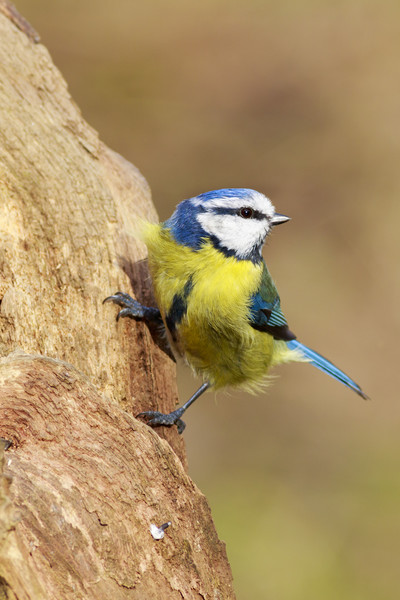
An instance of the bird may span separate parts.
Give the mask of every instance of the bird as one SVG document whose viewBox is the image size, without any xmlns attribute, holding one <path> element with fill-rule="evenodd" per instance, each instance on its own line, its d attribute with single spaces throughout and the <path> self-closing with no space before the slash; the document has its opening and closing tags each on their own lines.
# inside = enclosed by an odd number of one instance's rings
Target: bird
<svg viewBox="0 0 400 600">
<path fill-rule="evenodd" d="M 290 329 L 281 307 L 280 296 L 263 258 L 262 251 L 266 239 L 275 227 L 289 221 L 289 217 L 277 212 L 270 199 L 262 193 L 248 188 L 225 188 L 206 192 L 180 202 L 170 218 L 160 223 L 143 222 L 141 226 L 141 235 L 148 248 L 148 263 L 158 307 L 146 307 L 126 293 L 118 292 L 106 298 L 103 302 L 113 302 L 121 308 L 116 318 L 129 317 L 164 327 L 174 357 L 181 357 L 203 381 L 198 390 L 179 408 L 167 414 L 156 411 L 146 411 L 137 415 L 152 427 L 176 425 L 180 434 L 186 426 L 182 416 L 192 403 L 208 389 L 235 388 L 257 391 L 268 379 L 268 371 L 277 364 L 293 361 L 308 362 L 348 387 L 364 399 L 369 399 L 359 385 L 331 362 L 315 351 L 301 343 Z"/>
</svg>

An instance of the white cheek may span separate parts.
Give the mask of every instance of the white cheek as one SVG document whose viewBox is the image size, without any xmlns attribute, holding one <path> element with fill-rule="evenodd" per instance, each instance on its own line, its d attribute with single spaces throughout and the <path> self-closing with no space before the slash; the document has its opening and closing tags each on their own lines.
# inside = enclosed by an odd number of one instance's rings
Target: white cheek
<svg viewBox="0 0 400 600">
<path fill-rule="evenodd" d="M 269 230 L 267 222 L 255 219 L 244 219 L 236 215 L 217 215 L 209 213 L 204 213 L 197 216 L 201 225 L 206 232 L 216 237 L 224 248 L 234 251 L 237 256 L 241 257 L 245 257 L 251 253 L 255 247 L 259 246 L 264 240 Z"/>
</svg>

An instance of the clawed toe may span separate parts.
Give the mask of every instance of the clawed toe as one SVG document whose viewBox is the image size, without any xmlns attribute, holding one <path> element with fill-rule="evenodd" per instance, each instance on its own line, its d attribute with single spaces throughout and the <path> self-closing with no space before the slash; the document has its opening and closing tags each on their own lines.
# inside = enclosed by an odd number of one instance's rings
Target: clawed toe
<svg viewBox="0 0 400 600">
<path fill-rule="evenodd" d="M 108 297 L 103 300 L 103 304 L 107 302 L 112 302 L 116 304 L 122 308 L 117 315 L 116 319 L 119 320 L 120 318 L 129 317 L 140 320 L 145 317 L 145 308 L 139 302 L 134 299 L 128 294 L 120 292 L 116 292 L 115 294 Z"/>
<path fill-rule="evenodd" d="M 107 302 L 114 302 L 114 303 L 119 305 L 120 306 L 126 306 L 127 303 L 129 303 L 129 299 L 134 300 L 127 294 L 119 291 L 114 294 L 107 297 L 103 300 L 103 304 Z"/>
<path fill-rule="evenodd" d="M 144 420 L 149 426 L 154 427 L 164 426 L 169 427 L 176 425 L 179 434 L 182 434 L 186 426 L 183 420 L 180 419 L 180 413 L 179 409 L 176 411 L 174 411 L 168 414 L 161 413 L 156 411 L 148 411 L 140 413 L 135 416 Z"/>
<path fill-rule="evenodd" d="M 137 315 L 135 312 L 134 313 L 130 307 L 126 307 L 119 311 L 116 317 L 116 319 L 118 322 L 120 318 L 128 317 L 135 318 L 140 318 L 140 315 Z"/>
<path fill-rule="evenodd" d="M 128 317 L 138 320 L 143 320 L 149 322 L 147 323 L 153 322 L 158 325 L 162 325 L 162 321 L 159 309 L 145 306 L 133 298 L 128 294 L 121 292 L 116 292 L 115 294 L 108 297 L 103 300 L 103 304 L 107 302 L 112 302 L 120 306 L 122 310 L 120 310 L 116 317 L 117 321 L 121 318 Z"/>
</svg>

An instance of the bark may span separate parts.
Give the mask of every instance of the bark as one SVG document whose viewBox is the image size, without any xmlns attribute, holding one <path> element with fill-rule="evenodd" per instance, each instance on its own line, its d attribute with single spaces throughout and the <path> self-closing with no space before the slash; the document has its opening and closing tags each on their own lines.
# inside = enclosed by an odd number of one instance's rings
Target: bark
<svg viewBox="0 0 400 600">
<path fill-rule="evenodd" d="M 152 430 L 133 416 L 144 409 L 173 410 L 177 400 L 174 365 L 144 324 L 129 320 L 115 321 L 116 307 L 102 304 L 104 297 L 120 289 L 151 305 L 152 293 L 145 258 L 145 247 L 130 235 L 139 216 L 157 219 L 146 181 L 136 168 L 100 142 L 98 134 L 86 124 L 69 94 L 66 85 L 35 32 L 6 0 L 0 0 L 0 357 L 0 436 L 13 443 L 8 450 L 0 442 L 0 598 L 36 599 L 106 599 L 234 598 L 224 545 L 218 539 L 207 502 L 185 472 L 186 463 L 183 440 L 175 430 Z M 172 524 L 161 541 L 154 540 L 149 529 L 151 522 L 159 526 L 169 520 Z"/>
</svg>

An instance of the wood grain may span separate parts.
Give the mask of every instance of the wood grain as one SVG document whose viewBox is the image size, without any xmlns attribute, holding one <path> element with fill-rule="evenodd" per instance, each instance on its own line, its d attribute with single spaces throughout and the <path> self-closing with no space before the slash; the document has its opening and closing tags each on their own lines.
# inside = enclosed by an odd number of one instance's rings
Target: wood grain
<svg viewBox="0 0 400 600">
<path fill-rule="evenodd" d="M 122 289 L 151 304 L 153 300 L 144 246 L 131 235 L 139 216 L 157 220 L 146 180 L 135 167 L 103 144 L 98 135 L 85 121 L 70 96 L 66 83 L 52 63 L 48 52 L 5 0 L 0 1 L 0 358 L 0 436 L 13 442 L 6 452 L 0 441 L 0 598 L 35 599 L 179 599 L 233 599 L 232 579 L 223 544 L 218 539 L 207 502 L 185 472 L 186 458 L 183 439 L 174 429 L 154 431 L 133 417 L 143 409 L 173 410 L 177 402 L 174 365 L 144 324 L 129 320 L 115 321 L 117 307 L 101 302 L 109 294 Z M 163 540 L 155 541 L 149 533 L 150 522 L 160 525 L 167 520 L 173 522 Z"/>
</svg>

